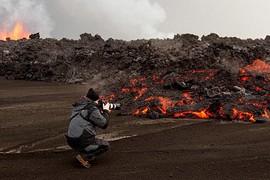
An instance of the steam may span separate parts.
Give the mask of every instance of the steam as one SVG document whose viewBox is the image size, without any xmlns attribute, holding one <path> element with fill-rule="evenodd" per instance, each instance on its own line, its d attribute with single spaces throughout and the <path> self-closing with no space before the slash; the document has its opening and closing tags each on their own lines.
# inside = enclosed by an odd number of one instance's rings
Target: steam
<svg viewBox="0 0 270 180">
<path fill-rule="evenodd" d="M 134 39 L 165 38 L 173 36 L 173 33 L 165 33 L 158 30 L 160 26 L 164 23 L 167 17 L 164 10 L 156 0 L 45 0 L 0 0 L 0 30 L 3 29 L 12 30 L 17 22 L 22 22 L 28 32 L 33 33 L 39 32 L 43 38 L 50 37 L 58 38 L 60 39 L 64 37 L 78 39 L 80 34 L 85 32 L 93 34 L 100 34 L 104 39 L 111 38 L 129 40 Z"/>
<path fill-rule="evenodd" d="M 63 18 L 60 23 L 73 32 L 72 36 L 76 35 L 77 36 L 82 33 L 87 32 L 93 34 L 98 34 L 105 38 L 126 39 L 124 40 L 147 38 L 161 38 L 172 37 L 173 33 L 166 33 L 158 31 L 158 27 L 166 20 L 166 14 L 163 8 L 156 2 L 149 0 L 77 0 L 75 1 L 59 0 L 57 6 L 61 11 L 62 17 L 64 14 L 65 22 Z M 56 4 L 53 0 L 50 2 Z"/>
<path fill-rule="evenodd" d="M 42 0 L 0 0 L 0 29 L 5 29 L 9 31 L 11 31 L 14 27 L 17 22 L 22 22 L 25 27 L 27 31 L 31 33 L 35 33 L 40 32 L 41 36 L 44 37 L 50 37 L 51 32 L 53 28 L 53 24 L 50 18 Z"/>
</svg>

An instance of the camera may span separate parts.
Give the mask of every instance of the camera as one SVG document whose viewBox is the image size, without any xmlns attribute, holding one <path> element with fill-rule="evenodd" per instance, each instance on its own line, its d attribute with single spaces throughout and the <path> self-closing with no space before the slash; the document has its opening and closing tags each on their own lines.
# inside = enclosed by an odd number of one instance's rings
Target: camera
<svg viewBox="0 0 270 180">
<path fill-rule="evenodd" d="M 120 110 L 121 106 L 119 103 L 114 103 L 106 102 L 102 100 L 99 100 L 98 103 L 100 108 L 103 108 L 103 105 L 107 105 L 105 104 L 109 103 L 109 109 L 112 110 Z"/>
</svg>

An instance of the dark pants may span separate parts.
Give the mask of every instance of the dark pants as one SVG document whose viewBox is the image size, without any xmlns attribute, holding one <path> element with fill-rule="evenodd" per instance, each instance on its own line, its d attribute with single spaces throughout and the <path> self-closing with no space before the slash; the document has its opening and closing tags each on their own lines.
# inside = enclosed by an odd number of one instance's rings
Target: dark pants
<svg viewBox="0 0 270 180">
<path fill-rule="evenodd" d="M 72 148 L 80 154 L 85 157 L 90 161 L 94 158 L 93 157 L 97 156 L 105 152 L 109 149 L 109 143 L 107 141 L 100 139 L 96 139 L 95 138 L 94 143 L 93 143 L 83 149 L 80 149 Z"/>
</svg>

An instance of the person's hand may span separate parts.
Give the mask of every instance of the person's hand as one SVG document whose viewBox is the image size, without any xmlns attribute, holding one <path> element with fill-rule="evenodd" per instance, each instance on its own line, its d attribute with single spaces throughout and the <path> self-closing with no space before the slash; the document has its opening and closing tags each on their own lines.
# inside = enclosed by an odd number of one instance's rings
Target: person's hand
<svg viewBox="0 0 270 180">
<path fill-rule="evenodd" d="M 109 103 L 108 103 L 104 105 L 103 103 L 103 108 L 104 110 L 108 110 L 110 113 L 111 110 L 109 108 Z"/>
</svg>

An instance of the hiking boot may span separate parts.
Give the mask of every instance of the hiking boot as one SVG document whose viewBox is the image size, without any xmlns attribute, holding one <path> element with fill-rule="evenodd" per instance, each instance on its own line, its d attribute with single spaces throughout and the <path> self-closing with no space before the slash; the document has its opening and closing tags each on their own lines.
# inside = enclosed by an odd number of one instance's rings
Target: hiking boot
<svg viewBox="0 0 270 180">
<path fill-rule="evenodd" d="M 76 159 L 86 168 L 90 168 L 90 164 L 88 160 L 87 160 L 82 156 L 80 154 L 76 156 Z"/>
</svg>

